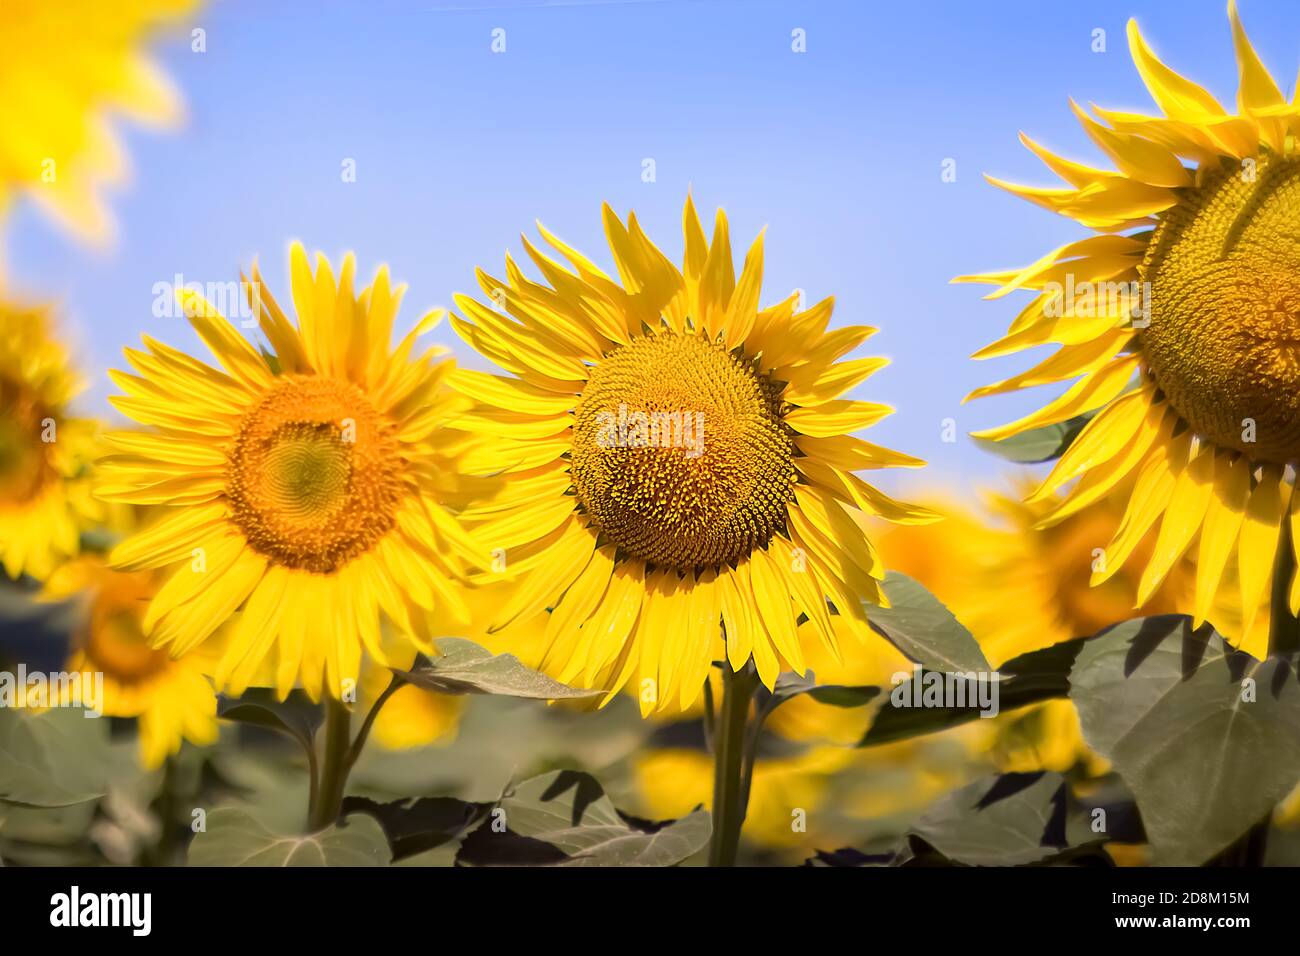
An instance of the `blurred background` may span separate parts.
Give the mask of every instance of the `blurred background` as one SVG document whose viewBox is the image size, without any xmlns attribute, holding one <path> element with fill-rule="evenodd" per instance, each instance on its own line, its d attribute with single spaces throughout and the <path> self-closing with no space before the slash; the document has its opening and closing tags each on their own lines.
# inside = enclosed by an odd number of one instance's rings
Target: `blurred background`
<svg viewBox="0 0 1300 956">
<path fill-rule="evenodd" d="M 206 355 L 185 321 L 155 314 L 161 283 L 230 283 L 256 258 L 280 301 L 288 299 L 287 249 L 294 238 L 336 259 L 351 249 L 365 278 L 384 261 L 409 288 L 399 325 L 473 287 L 476 265 L 495 273 L 537 219 L 612 272 L 601 226 L 600 203 L 631 210 L 670 258 L 681 259 L 681 207 L 689 189 L 703 214 L 725 207 L 738 255 L 767 226 L 764 305 L 802 288 L 810 301 L 836 296 L 835 324 L 872 324 L 881 330 L 865 350 L 894 360 L 855 395 L 898 408 L 869 438 L 929 460 L 923 472 L 876 472 L 881 485 L 952 511 L 948 523 L 878 533 L 884 562 L 924 583 L 978 637 L 993 666 L 1132 615 L 1132 570 L 1090 590 L 1092 549 L 1115 533 L 1123 501 L 1104 501 L 1046 535 L 1030 530 L 1039 514 L 1015 501 L 1027 486 L 965 433 L 1012 419 L 1044 403 L 1037 391 L 961 406 L 966 392 L 1025 367 L 1024 357 L 974 364 L 967 356 L 1002 333 L 1018 306 L 980 301 L 981 287 L 949 284 L 954 275 L 1024 266 L 1084 231 L 986 184 L 981 174 L 1047 186 L 1053 179 L 1017 141 L 1018 131 L 1080 161 L 1104 164 L 1069 111 L 1069 98 L 1138 113 L 1152 110 L 1128 54 L 1124 24 L 1134 15 L 1159 56 L 1232 104 L 1237 80 L 1223 0 L 1096 0 L 1090 4 L 705 0 L 260 3 L 218 0 L 159 36 L 153 50 L 187 107 L 184 127 L 163 132 L 116 123 L 133 177 L 109 198 L 116 235 L 97 246 L 83 245 L 20 196 L 2 225 L 7 295 L 50 302 L 90 386 L 78 400 L 83 415 L 112 417 L 106 373 L 143 334 Z M 873 720 L 870 708 L 832 706 L 803 695 L 773 713 L 755 770 L 745 860 L 801 863 L 817 850 L 889 846 L 928 812 L 932 834 L 974 804 L 964 787 L 992 772 L 1058 772 L 1101 805 L 1125 797 L 1107 765 L 1084 745 L 1073 705 L 1063 699 L 918 738 L 854 750 Z M 590 770 L 621 809 L 661 822 L 708 803 L 713 778 L 701 709 L 672 722 L 641 721 L 634 701 L 620 698 L 598 715 L 496 698 L 450 698 L 407 687 L 383 711 L 349 793 L 382 803 L 420 794 L 422 820 L 495 800 L 512 780 L 560 767 Z M 141 759 L 129 720 L 90 721 L 56 710 L 30 748 L 59 775 L 80 773 L 103 799 L 43 809 L 0 804 L 0 859 L 24 863 L 169 863 L 181 858 L 192 806 L 238 806 L 275 831 L 299 827 L 308 773 L 297 749 L 262 729 L 205 716 L 188 744 Z M 0 587 L 0 662 L 57 668 L 79 626 L 64 606 L 34 605 L 28 581 Z M 1300 58 L 1300 5 L 1242 0 L 1242 17 L 1259 54 L 1277 77 L 1291 77 Z M 911 663 L 883 640 L 855 660 L 814 662 L 819 683 L 884 686 Z M 1300 860 L 1300 793 L 1278 815 L 1291 835 L 1269 846 L 1276 859 Z M 402 862 L 445 865 L 454 859 L 457 817 L 444 844 L 406 846 Z M 1141 831 L 1120 828 L 1107 861 L 1144 862 Z M 1181 609 L 1190 585 L 1184 570 L 1172 575 L 1149 612 Z M 502 636 L 492 648 L 530 658 L 539 634 Z M 471 367 L 483 365 L 444 325 L 435 335 Z M 0 745 L 18 738 L 13 713 L 0 714 Z M 972 507 L 990 486 L 1004 497 Z"/>
<path fill-rule="evenodd" d="M 1035 392 L 960 406 L 966 392 L 1023 365 L 1023 357 L 976 364 L 966 357 L 1001 332 L 1015 312 L 1012 302 L 982 303 L 980 287 L 948 285 L 953 275 L 1022 265 L 1082 234 L 1077 226 L 987 185 L 981 173 L 1047 186 L 1053 179 L 1015 138 L 1023 129 L 1048 147 L 1088 162 L 1099 157 L 1068 109 L 1068 98 L 1142 112 L 1151 108 L 1127 53 L 1125 21 L 1135 15 L 1157 54 L 1231 104 L 1237 83 L 1222 0 L 1099 0 L 1087 4 L 704 0 L 258 3 L 226 0 L 210 4 L 154 47 L 188 106 L 187 124 L 176 134 L 120 124 L 135 181 L 111 198 L 118 237 L 102 249 L 85 249 L 22 202 L 6 225 L 10 280 L 16 292 L 62 301 L 92 387 L 84 398 L 91 411 L 105 413 L 106 369 L 144 332 L 185 347 L 195 342 L 184 322 L 152 315 L 156 282 L 227 282 L 257 256 L 274 290 L 287 289 L 287 243 L 296 237 L 332 256 L 355 249 L 363 275 L 385 261 L 410 288 L 401 322 L 472 287 L 475 264 L 495 272 L 537 218 L 608 268 L 599 204 L 635 210 L 652 238 L 675 260 L 681 253 L 680 210 L 688 187 L 702 210 L 726 207 L 738 249 L 768 226 L 764 303 L 802 287 L 811 299 L 836 296 L 835 323 L 868 323 L 882 329 L 871 345 L 895 364 L 860 388 L 863 396 L 898 407 L 871 439 L 926 458 L 932 466 L 918 475 L 880 474 L 884 484 L 971 489 L 1005 467 L 964 435 L 1018 416 L 1043 401 Z M 1265 63 L 1284 83 L 1300 56 L 1300 5 L 1242 0 L 1242 18 Z M 476 363 L 445 326 L 437 332 L 469 364 Z M 954 419 L 957 441 L 943 441 L 943 421 Z M 202 28 L 206 50 L 193 51 L 193 27 Z"/>
</svg>

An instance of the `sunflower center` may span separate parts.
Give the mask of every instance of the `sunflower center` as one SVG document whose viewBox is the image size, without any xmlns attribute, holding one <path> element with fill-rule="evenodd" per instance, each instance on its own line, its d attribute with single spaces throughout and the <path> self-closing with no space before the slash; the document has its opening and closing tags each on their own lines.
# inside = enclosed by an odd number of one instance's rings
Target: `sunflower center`
<svg viewBox="0 0 1300 956">
<path fill-rule="evenodd" d="M 1140 272 L 1149 285 L 1150 323 L 1141 333 L 1141 346 L 1156 384 L 1197 434 L 1260 460 L 1285 463 L 1300 456 L 1300 160 L 1261 155 L 1253 166 L 1224 168 L 1160 218 Z"/>
<path fill-rule="evenodd" d="M 354 385 L 323 378 L 289 376 L 243 419 L 228 468 L 228 491 L 233 517 L 253 549 L 284 566 L 328 574 L 372 548 L 395 525 L 397 508 L 404 493 L 400 449 L 392 428 Z"/>
<path fill-rule="evenodd" d="M 49 445 L 42 441 L 43 424 L 47 416 L 37 401 L 22 386 L 0 378 L 0 457 L 0 504 L 9 503 L 21 504 L 34 498 L 53 473 L 49 453 Z"/>
<path fill-rule="evenodd" d="M 641 338 L 610 353 L 592 372 L 576 410 L 571 465 L 572 480 L 580 502 L 610 540 L 630 554 L 652 564 L 684 570 L 733 563 L 765 544 L 783 525 L 796 478 L 792 435 L 781 419 L 778 388 L 739 356 L 700 336 L 665 333 Z"/>
<path fill-rule="evenodd" d="M 168 650 L 151 647 L 142 629 L 139 611 L 119 607 L 95 608 L 93 623 L 89 629 L 84 648 L 87 665 L 122 684 L 140 683 L 162 672 L 167 668 L 170 658 Z"/>
</svg>

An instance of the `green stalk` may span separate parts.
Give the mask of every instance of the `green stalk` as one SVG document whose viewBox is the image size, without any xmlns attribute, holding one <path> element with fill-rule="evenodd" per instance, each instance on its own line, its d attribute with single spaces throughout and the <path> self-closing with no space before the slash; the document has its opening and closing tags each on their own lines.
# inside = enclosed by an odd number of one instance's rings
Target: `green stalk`
<svg viewBox="0 0 1300 956">
<path fill-rule="evenodd" d="M 342 702 L 330 697 L 326 697 L 325 740 L 319 787 L 309 811 L 309 831 L 314 832 L 325 829 L 337 822 L 339 815 L 350 766 L 349 758 L 351 722 L 350 712 Z"/>
<path fill-rule="evenodd" d="M 407 681 L 394 674 L 387 688 L 376 700 L 365 717 L 355 739 L 350 739 L 351 727 L 350 711 L 340 702 L 329 698 L 326 702 L 324 761 L 318 775 L 317 768 L 318 763 L 314 748 L 308 751 L 311 774 L 311 790 L 309 800 L 309 831 L 315 832 L 337 822 L 350 773 L 361 755 L 370 731 L 382 707 Z"/>
<path fill-rule="evenodd" d="M 747 769 L 753 770 L 746 757 L 750 707 L 759 679 L 751 663 L 737 673 L 724 661 L 722 667 L 722 700 L 713 735 L 714 745 L 715 772 L 709 866 L 725 867 L 735 865 L 746 810 L 748 786 Z"/>
<path fill-rule="evenodd" d="M 1297 568 L 1289 519 L 1283 519 L 1274 568 L 1271 595 L 1270 617 L 1269 656 L 1291 657 L 1300 649 L 1300 622 L 1291 612 L 1289 604 L 1289 589 Z"/>
</svg>

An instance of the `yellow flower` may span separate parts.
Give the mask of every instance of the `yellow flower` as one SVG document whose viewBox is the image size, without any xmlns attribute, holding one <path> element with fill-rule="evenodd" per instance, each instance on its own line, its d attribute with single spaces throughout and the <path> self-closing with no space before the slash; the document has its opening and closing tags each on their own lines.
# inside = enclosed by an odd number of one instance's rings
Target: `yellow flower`
<svg viewBox="0 0 1300 956">
<path fill-rule="evenodd" d="M 1193 615 L 1198 623 L 1209 617 L 1226 568 L 1236 555 L 1243 650 L 1262 657 L 1253 621 L 1267 594 L 1283 521 L 1297 522 L 1287 465 L 1300 454 L 1300 380 L 1291 327 L 1300 294 L 1300 247 L 1290 238 L 1300 203 L 1300 163 L 1292 139 L 1300 124 L 1300 106 L 1284 97 L 1255 54 L 1230 3 L 1229 11 L 1239 70 L 1238 112 L 1229 114 L 1208 92 L 1158 61 L 1130 21 L 1129 44 L 1139 72 L 1163 115 L 1145 116 L 1094 108 L 1099 121 L 1074 108 L 1087 133 L 1114 162 L 1118 172 L 1087 167 L 1056 156 L 1027 138 L 1022 141 L 1069 185 L 1055 189 L 992 182 L 1100 233 L 1059 248 L 1025 269 L 964 278 L 998 285 L 995 298 L 1022 287 L 1039 291 L 1002 339 L 976 354 L 993 357 L 1051 341 L 1062 348 L 1032 369 L 972 393 L 975 397 L 1080 377 L 1063 395 L 1025 418 L 980 434 L 998 440 L 1100 408 L 1030 499 L 1039 503 L 1076 478 L 1071 491 L 1044 516 L 1041 525 L 1058 523 L 1133 480 L 1125 519 L 1105 548 L 1104 568 L 1091 574 L 1098 584 L 1123 569 L 1159 521 L 1154 547 L 1141 565 L 1137 602 L 1145 604 L 1199 534 Z M 1300 611 L 1300 588 L 1291 587 L 1291 608 Z"/>
<path fill-rule="evenodd" d="M 102 240 L 110 233 L 110 219 L 98 194 L 101 184 L 121 182 L 127 166 L 107 118 L 111 111 L 154 125 L 175 123 L 181 113 L 180 96 L 141 49 L 148 35 L 188 14 L 197 4 L 191 0 L 120 0 L 106 5 L 95 0 L 18 0 L 5 4 L 0 16 L 0 101 L 5 105 L 0 120 L 0 211 L 20 192 L 28 195 L 61 224 L 83 238 Z"/>
<path fill-rule="evenodd" d="M 1142 564 L 1150 553 L 1150 542 L 1143 543 L 1134 560 L 1097 587 L 1090 584 L 1093 571 L 1105 557 L 1101 549 L 1121 525 L 1125 503 L 1122 496 L 1109 496 L 1040 531 L 1038 522 L 1058 504 L 1054 498 L 1025 504 L 1018 495 L 990 494 L 981 513 L 947 502 L 942 507 L 949 516 L 943 523 L 923 528 L 890 528 L 882 531 L 878 543 L 889 565 L 914 577 L 939 597 L 978 640 L 991 665 L 997 668 L 1014 657 L 1092 633 L 1140 614 L 1133 606 Z M 1086 748 L 1073 702 L 1057 700 L 998 719 L 999 738 L 992 742 L 999 765 L 1006 771 L 1068 770 L 1081 760 L 1098 772 L 1103 764 Z M 1144 614 L 1177 613 L 1191 604 L 1194 569 L 1187 560 L 1178 562 L 1148 601 Z M 1018 490 L 1026 491 L 1026 479 L 1019 479 Z"/>
<path fill-rule="evenodd" d="M 156 572 L 116 572 L 97 557 L 86 556 L 62 565 L 45 585 L 41 596 L 49 601 L 76 597 L 85 602 L 84 622 L 74 635 L 74 651 L 67 667 L 70 672 L 80 672 L 90 681 L 103 674 L 103 711 L 106 716 L 138 718 L 141 761 L 148 769 L 160 765 L 166 757 L 178 751 L 184 739 L 205 746 L 217 740 L 216 694 L 204 670 L 211 665 L 207 654 L 199 652 L 178 659 L 150 645 L 142 628 L 145 609 L 162 581 Z"/>
<path fill-rule="evenodd" d="M 832 745 L 807 748 L 788 756 L 775 756 L 755 761 L 744 833 L 747 840 L 772 848 L 801 847 L 810 849 L 818 844 L 820 815 L 831 779 L 854 759 L 854 751 Z M 710 806 L 714 782 L 713 757 L 706 751 L 664 747 L 637 754 L 633 766 L 633 781 L 642 813 L 654 819 L 677 819 L 689 813 L 699 805 Z"/>
<path fill-rule="evenodd" d="M 431 312 L 393 350 L 389 339 L 403 288 L 391 289 L 386 268 L 358 296 L 353 289 L 354 262 L 347 256 L 337 280 L 323 256 L 313 272 L 300 244 L 291 250 L 292 291 L 299 323 L 292 325 L 254 270 L 246 289 L 271 351 L 256 349 L 208 303 L 191 291 L 179 294 L 191 324 L 221 363 L 217 369 L 146 336 L 146 351 L 125 351 L 137 374 L 109 373 L 125 394 L 111 400 L 124 414 L 155 429 L 151 433 L 115 432 L 106 437 L 121 452 L 103 459 L 101 497 L 166 507 L 167 516 L 115 548 L 113 566 L 126 570 L 180 565 L 152 601 L 144 623 L 154 642 L 180 656 L 195 648 L 242 605 L 243 610 L 214 673 L 219 688 L 241 693 L 265 662 L 274 657 L 274 685 L 283 696 L 299 681 L 311 697 L 342 697 L 357 683 L 363 650 L 386 665 L 380 622 L 387 620 L 422 651 L 432 652 L 430 623 L 467 618 L 454 581 L 476 548 L 443 505 L 457 492 L 457 457 L 465 437 L 444 427 L 463 400 L 442 388 L 452 363 L 435 348 L 413 355 L 419 338 L 441 317 Z"/>
<path fill-rule="evenodd" d="M 685 210 L 685 257 L 679 271 L 645 235 L 634 214 L 624 223 L 606 206 L 603 219 L 620 282 L 545 230 L 541 234 L 568 263 L 567 268 L 525 240 L 525 248 L 547 283 L 532 282 L 508 257 L 506 281 L 478 272 L 492 306 L 458 295 L 454 328 L 469 344 L 510 374 L 501 376 L 460 369 L 452 385 L 482 405 L 463 425 L 494 439 L 472 457 L 477 471 L 507 474 L 499 493 L 465 513 L 484 545 L 508 561 L 507 573 L 528 575 L 496 619 L 495 628 L 550 610 L 544 666 L 565 681 L 617 690 L 632 680 L 643 710 L 688 708 L 699 695 L 712 661 L 723 653 L 718 621 L 725 622 L 727 659 L 738 669 L 751 658 L 769 688 L 779 671 L 806 669 L 795 621 L 806 612 L 820 641 L 837 645 L 826 603 L 828 597 L 857 637 L 867 638 L 862 601 L 879 601 L 883 566 L 844 506 L 857 506 L 902 522 L 930 520 L 930 513 L 892 500 L 853 474 L 859 469 L 921 465 L 920 461 L 850 436 L 887 415 L 887 406 L 837 398 L 886 363 L 877 357 L 840 361 L 874 331 L 858 325 L 827 331 L 832 299 L 801 310 L 797 295 L 760 309 L 763 249 L 760 235 L 735 279 L 726 217 L 719 211 L 710 243 L 688 198 Z"/>
<path fill-rule="evenodd" d="M 103 509 L 92 497 L 88 469 L 95 454 L 95 423 L 73 417 L 69 405 L 80 387 L 66 351 L 52 336 L 46 310 L 0 302 L 0 561 L 11 578 L 25 573 L 40 580 L 48 576 L 59 562 L 79 553 L 79 532 L 99 518 Z"/>
</svg>

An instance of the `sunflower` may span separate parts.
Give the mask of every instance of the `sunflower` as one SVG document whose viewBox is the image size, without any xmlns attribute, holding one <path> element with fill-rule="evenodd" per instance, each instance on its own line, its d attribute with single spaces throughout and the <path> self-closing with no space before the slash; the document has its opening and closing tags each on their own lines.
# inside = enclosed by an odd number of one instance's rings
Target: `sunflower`
<svg viewBox="0 0 1300 956">
<path fill-rule="evenodd" d="M 806 670 L 795 623 L 802 612 L 815 622 L 816 637 L 839 653 L 826 599 L 862 638 L 867 634 L 862 601 L 881 602 L 882 563 L 845 505 L 904 522 L 932 520 L 932 513 L 891 499 L 853 473 L 858 470 L 923 463 L 850 435 L 889 414 L 884 405 L 838 397 L 887 363 L 878 357 L 838 361 L 875 331 L 863 325 L 828 330 L 833 300 L 802 309 L 797 295 L 761 309 L 762 235 L 750 247 L 739 280 L 735 277 L 726 217 L 720 210 L 709 242 L 688 196 L 684 212 L 685 256 L 680 270 L 647 238 L 633 213 L 625 223 L 606 205 L 603 222 L 621 282 L 543 228 L 541 234 L 567 265 L 522 240 L 545 283 L 531 281 L 508 256 L 505 281 L 477 272 L 491 305 L 458 294 L 452 324 L 464 340 L 509 374 L 503 376 L 461 369 L 452 376 L 453 387 L 480 404 L 462 425 L 492 440 L 472 456 L 475 469 L 507 476 L 497 493 L 465 513 L 479 539 L 523 582 L 497 616 L 494 629 L 553 608 L 546 626 L 545 666 L 564 680 L 609 689 L 607 700 L 632 679 L 643 711 L 689 708 L 700 693 L 711 663 L 724 653 L 719 622 L 725 624 L 725 656 L 736 670 L 751 660 L 768 688 L 781 670 Z"/>
<path fill-rule="evenodd" d="M 1151 554 L 1151 541 L 1143 542 L 1133 561 L 1098 585 L 1090 581 L 1104 557 L 1102 546 L 1120 529 L 1125 511 L 1123 496 L 1109 496 L 1040 531 L 1037 526 L 1060 502 L 1054 497 L 1028 504 L 1020 499 L 1033 485 L 1025 475 L 1011 480 L 1012 491 L 988 493 L 979 511 L 946 500 L 940 505 L 947 516 L 943 523 L 926 528 L 886 528 L 879 535 L 879 549 L 889 565 L 916 578 L 940 598 L 975 637 L 994 668 L 1017 656 L 1094 633 L 1137 614 L 1132 605 L 1140 582 L 1140 566 Z M 999 733 L 985 741 L 1003 771 L 1066 770 L 1081 762 L 1095 774 L 1105 765 L 1086 748 L 1073 702 L 1056 700 L 993 720 Z M 1191 608 L 1195 567 L 1184 557 L 1147 600 L 1146 614 L 1178 613 Z M 963 567 L 964 574 L 951 575 L 951 567 Z"/>
<path fill-rule="evenodd" d="M 221 364 L 218 369 L 146 336 L 144 350 L 125 351 L 135 373 L 109 373 L 125 394 L 111 399 L 117 408 L 153 432 L 111 432 L 106 438 L 119 452 L 102 460 L 101 497 L 163 507 L 167 516 L 115 547 L 111 562 L 122 571 L 179 565 L 149 605 L 144 624 L 154 643 L 182 656 L 204 642 L 237 608 L 244 608 L 213 674 L 219 687 L 239 694 L 272 656 L 275 685 L 282 696 L 299 682 L 311 697 L 345 698 L 356 688 L 363 649 L 381 665 L 388 663 L 384 623 L 428 654 L 434 622 L 466 620 L 465 604 L 452 584 L 475 555 L 475 546 L 444 505 L 458 490 L 457 461 L 465 435 L 443 427 L 465 402 L 443 387 L 452 364 L 437 348 L 414 354 L 418 341 L 442 315 L 430 312 L 392 349 L 389 340 L 403 288 L 391 289 L 386 268 L 359 295 L 353 291 L 354 259 L 345 258 L 338 280 L 322 255 L 313 272 L 303 248 L 295 243 L 289 260 L 298 325 L 291 324 L 254 269 L 245 290 L 270 348 L 256 349 L 202 297 L 188 290 L 177 293 L 190 322 Z"/>
<path fill-rule="evenodd" d="M 1069 185 L 1062 188 L 1034 188 L 990 181 L 1099 233 L 1060 247 L 1025 269 L 961 278 L 998 285 L 992 299 L 1021 288 L 1039 291 L 1004 337 L 975 355 L 983 359 L 1050 342 L 1062 347 L 1034 368 L 972 393 L 971 398 L 1079 377 L 1062 395 L 1023 419 L 977 434 L 996 440 L 1096 411 L 1031 499 L 1040 502 L 1071 481 L 1076 483 L 1041 523 L 1054 524 L 1111 494 L 1132 475 L 1126 517 L 1105 549 L 1105 568 L 1092 575 L 1101 582 L 1132 560 L 1138 545 L 1160 522 L 1153 549 L 1142 565 L 1136 600 L 1144 605 L 1199 534 L 1193 615 L 1198 624 L 1209 616 L 1229 562 L 1236 557 L 1242 633 L 1248 634 L 1267 595 L 1285 523 L 1296 523 L 1291 464 L 1300 452 L 1300 371 L 1291 328 L 1300 309 L 1300 247 L 1293 238 L 1296 211 L 1300 206 L 1300 161 L 1292 137 L 1300 125 L 1300 106 L 1284 97 L 1253 51 L 1231 2 L 1228 7 L 1240 76 L 1237 113 L 1228 113 L 1208 92 L 1157 60 L 1131 20 L 1127 29 L 1132 57 L 1162 116 L 1074 108 L 1089 137 L 1115 162 L 1118 172 L 1095 169 L 1058 157 L 1023 135 L 1021 140 Z M 1300 589 L 1287 580 L 1291 612 L 1300 611 Z"/>
<path fill-rule="evenodd" d="M 0 210 L 20 191 L 31 197 L 57 221 L 81 237 L 102 240 L 110 231 L 110 220 L 98 193 L 101 184 L 121 182 L 126 164 L 106 117 L 109 112 L 121 113 L 137 121 L 157 125 L 173 124 L 181 115 L 179 95 L 141 49 L 148 35 L 190 13 L 198 5 L 192 0 L 122 0 L 108 5 L 92 0 L 19 0 L 4 5 L 0 33 L 0 102 L 6 104 L 0 124 Z"/>
<path fill-rule="evenodd" d="M 62 565 L 44 586 L 41 596 L 47 600 L 77 599 L 85 603 L 84 619 L 73 636 L 74 649 L 67 667 L 70 672 L 103 676 L 103 713 L 108 716 L 138 718 L 140 754 L 145 768 L 154 768 L 180 749 L 183 739 L 199 745 L 214 744 L 219 734 L 215 691 L 205 673 L 211 663 L 203 650 L 178 659 L 150 645 L 143 631 L 144 610 L 162 582 L 157 571 L 120 572 L 112 570 L 101 558 L 87 555 Z"/>
<path fill-rule="evenodd" d="M 95 423 L 74 417 L 69 405 L 81 387 L 65 349 L 53 336 L 47 310 L 0 302 L 0 562 L 12 579 L 24 574 L 43 580 L 58 563 L 79 553 L 79 532 L 99 519 L 104 508 L 92 497 L 88 468 L 95 455 Z"/>
</svg>

